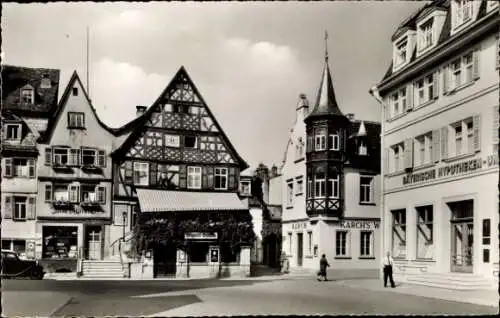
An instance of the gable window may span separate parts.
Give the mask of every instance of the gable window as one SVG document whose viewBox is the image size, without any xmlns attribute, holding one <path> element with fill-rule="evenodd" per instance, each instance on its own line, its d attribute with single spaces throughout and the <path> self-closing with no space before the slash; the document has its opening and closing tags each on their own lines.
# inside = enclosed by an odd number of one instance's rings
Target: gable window
<svg viewBox="0 0 500 318">
<path fill-rule="evenodd" d="M 338 257 L 348 257 L 349 255 L 349 246 L 348 241 L 349 235 L 348 231 L 342 230 L 338 230 L 340 231 L 336 231 L 335 254 Z"/>
<path fill-rule="evenodd" d="M 165 146 L 168 147 L 174 147 L 178 148 L 180 145 L 180 136 L 176 135 L 165 134 Z"/>
<path fill-rule="evenodd" d="M 134 162 L 134 184 L 137 185 L 148 185 L 149 183 L 149 164 L 146 162 Z"/>
<path fill-rule="evenodd" d="M 360 176 L 360 203 L 374 203 L 374 177 L 372 176 Z"/>
<path fill-rule="evenodd" d="M 373 252 L 374 252 L 372 247 L 373 245 L 373 232 L 371 231 L 360 231 L 360 256 L 363 257 L 373 257 Z"/>
<path fill-rule="evenodd" d="M 188 166 L 187 177 L 187 187 L 190 189 L 201 189 L 201 176 L 202 174 L 201 167 L 196 167 L 190 166 L 189 168 Z"/>
<path fill-rule="evenodd" d="M 401 65 L 405 63 L 407 59 L 407 38 L 405 38 L 396 44 L 395 49 L 395 66 L 397 66 Z"/>
<path fill-rule="evenodd" d="M 325 197 L 326 191 L 326 184 L 325 173 L 323 169 L 320 168 L 316 170 L 314 183 L 314 187 L 315 193 L 314 191 L 314 196 L 318 198 Z"/>
<path fill-rule="evenodd" d="M 421 25 L 419 29 L 419 51 L 422 51 L 429 47 L 433 45 L 434 41 L 433 34 L 433 19 L 429 19 L 429 20 Z"/>
<path fill-rule="evenodd" d="M 22 125 L 20 124 L 6 124 L 6 139 L 9 140 L 20 140 L 21 138 L 21 131 Z"/>
<path fill-rule="evenodd" d="M 26 88 L 21 89 L 21 99 L 22 103 L 27 104 L 33 104 L 34 102 L 34 89 L 30 87 L 26 87 Z"/>
<path fill-rule="evenodd" d="M 333 150 L 338 151 L 339 149 L 339 135 L 335 134 L 333 134 L 329 135 L 330 150 Z"/>
<path fill-rule="evenodd" d="M 292 206 L 293 204 L 293 181 L 289 181 L 287 184 L 287 206 Z"/>
<path fill-rule="evenodd" d="M 176 113 L 182 113 L 187 114 L 189 111 L 189 106 L 177 105 L 173 105 L 173 112 Z"/>
<path fill-rule="evenodd" d="M 197 140 L 196 136 L 184 136 L 184 146 L 187 148 L 196 148 L 197 146 Z"/>
<path fill-rule="evenodd" d="M 94 149 L 83 149 L 81 150 L 82 156 L 82 165 L 87 166 L 91 166 L 96 165 L 97 160 L 96 159 L 96 150 Z"/>
<path fill-rule="evenodd" d="M 318 151 L 325 150 L 326 148 L 326 129 L 322 128 L 318 129 L 317 129 L 315 133 L 315 150 Z"/>
<path fill-rule="evenodd" d="M 392 253 L 394 257 L 404 258 L 406 255 L 406 209 L 401 209 L 399 210 L 392 210 L 391 212 L 393 220 L 392 225 L 392 245 L 393 253 Z"/>
<path fill-rule="evenodd" d="M 433 205 L 427 206 L 416 207 L 417 215 L 417 259 L 434 259 L 433 250 Z"/>
<path fill-rule="evenodd" d="M 331 175 L 328 181 L 328 196 L 331 198 L 339 198 L 339 176 L 338 174 L 335 174 Z"/>
<path fill-rule="evenodd" d="M 16 220 L 24 220 L 26 219 L 27 205 L 27 197 L 20 197 L 16 196 L 15 198 L 14 196 L 14 217 L 12 217 Z"/>
<path fill-rule="evenodd" d="M 81 112 L 68 112 L 68 128 L 85 128 L 84 116 L 85 114 Z"/>
<path fill-rule="evenodd" d="M 72 90 L 72 95 L 74 96 L 78 96 L 78 88 L 77 87 L 73 87 Z"/>
<path fill-rule="evenodd" d="M 453 13 L 454 17 L 454 24 L 455 28 L 460 26 L 468 21 L 472 18 L 472 1 L 470 0 L 454 0 L 455 5 L 455 9 Z"/>
<path fill-rule="evenodd" d="M 418 106 L 422 105 L 430 101 L 436 97 L 435 91 L 436 79 L 434 74 L 430 74 L 416 81 L 414 85 L 415 89 L 414 90 L 415 105 Z"/>
<path fill-rule="evenodd" d="M 407 106 L 406 87 L 404 87 L 393 94 L 391 100 L 391 117 L 395 117 L 399 115 L 404 113 L 406 110 Z"/>
<path fill-rule="evenodd" d="M 215 176 L 214 174 L 215 182 L 215 189 L 218 190 L 226 190 L 228 185 L 228 169 L 226 168 L 215 168 Z"/>
<path fill-rule="evenodd" d="M 66 148 L 54 148 L 53 151 L 53 159 L 54 165 L 67 165 L 68 163 L 68 149 Z"/>
</svg>

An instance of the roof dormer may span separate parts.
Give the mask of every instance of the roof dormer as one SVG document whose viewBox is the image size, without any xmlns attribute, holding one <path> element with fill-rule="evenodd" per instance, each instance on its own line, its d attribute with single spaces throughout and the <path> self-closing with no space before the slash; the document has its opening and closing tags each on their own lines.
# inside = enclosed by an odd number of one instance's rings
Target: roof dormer
<svg viewBox="0 0 500 318">
<path fill-rule="evenodd" d="M 450 8 L 451 12 L 451 25 L 452 23 L 451 34 L 452 36 L 457 33 L 461 31 L 471 24 L 476 20 L 479 10 L 482 1 L 466 0 L 451 0 L 451 4 Z"/>
<path fill-rule="evenodd" d="M 444 24 L 446 17 L 447 13 L 445 8 L 437 7 L 430 7 L 425 10 L 418 16 L 416 21 L 417 25 L 417 57 L 421 56 L 436 46 Z"/>
<path fill-rule="evenodd" d="M 394 35 L 397 37 L 393 37 L 393 73 L 401 69 L 410 63 L 413 51 L 415 49 L 416 41 L 416 31 L 406 27 L 402 30 L 400 30 Z"/>
<path fill-rule="evenodd" d="M 26 84 L 28 85 L 23 86 L 20 91 L 20 99 L 22 104 L 34 104 L 34 88 L 30 84 Z"/>
</svg>

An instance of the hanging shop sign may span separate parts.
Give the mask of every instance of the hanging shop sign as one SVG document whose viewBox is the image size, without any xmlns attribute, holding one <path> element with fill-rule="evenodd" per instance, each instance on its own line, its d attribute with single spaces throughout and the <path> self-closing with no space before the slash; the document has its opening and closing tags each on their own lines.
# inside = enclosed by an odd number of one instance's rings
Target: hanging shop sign
<svg viewBox="0 0 500 318">
<path fill-rule="evenodd" d="M 340 223 L 340 227 L 342 228 L 357 229 L 378 229 L 380 225 L 379 221 L 358 220 L 345 220 Z"/>
<path fill-rule="evenodd" d="M 299 222 L 295 223 L 292 223 L 292 229 L 295 230 L 299 230 L 306 229 L 307 227 L 308 222 Z"/>
<path fill-rule="evenodd" d="M 446 165 L 445 166 L 416 173 L 410 173 L 402 178 L 402 182 L 404 186 L 447 177 L 452 176 L 457 176 L 476 171 L 480 170 L 484 168 L 490 168 L 498 165 L 499 160 L 497 155 L 490 155 L 484 159 L 482 158 L 476 158 L 455 163 Z"/>
<path fill-rule="evenodd" d="M 216 240 L 218 236 L 217 237 L 217 233 L 212 233 L 194 232 L 188 232 L 190 233 L 185 233 L 184 237 L 187 241 L 188 239 L 193 240 L 205 240 L 209 239 L 212 240 Z"/>
</svg>

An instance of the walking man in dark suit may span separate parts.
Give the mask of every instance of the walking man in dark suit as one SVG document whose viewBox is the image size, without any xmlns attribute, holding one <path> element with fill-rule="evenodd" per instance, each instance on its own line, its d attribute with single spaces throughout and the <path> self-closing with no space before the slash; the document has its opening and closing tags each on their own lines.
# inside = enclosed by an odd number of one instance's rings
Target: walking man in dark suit
<svg viewBox="0 0 500 318">
<path fill-rule="evenodd" d="M 382 263 L 383 267 L 384 281 L 384 287 L 387 287 L 387 279 L 389 278 L 391 285 L 392 288 L 395 288 L 395 284 L 393 278 L 393 267 L 392 269 L 393 264 L 393 260 L 391 256 L 390 257 L 390 252 L 386 252 L 386 258 L 385 256 Z"/>
</svg>

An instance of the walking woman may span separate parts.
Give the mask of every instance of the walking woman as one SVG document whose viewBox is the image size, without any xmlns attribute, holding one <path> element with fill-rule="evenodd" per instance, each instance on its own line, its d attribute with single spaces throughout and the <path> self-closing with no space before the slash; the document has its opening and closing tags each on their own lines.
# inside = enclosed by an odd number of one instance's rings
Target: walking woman
<svg viewBox="0 0 500 318">
<path fill-rule="evenodd" d="M 326 258 L 326 256 L 327 255 L 323 254 L 321 259 L 320 260 L 320 271 L 319 269 L 317 280 L 320 281 L 322 280 L 319 278 L 323 277 L 324 279 L 324 281 L 328 281 L 327 277 L 327 273 L 326 269 L 330 266 Z"/>
</svg>

